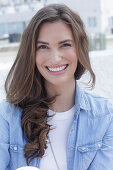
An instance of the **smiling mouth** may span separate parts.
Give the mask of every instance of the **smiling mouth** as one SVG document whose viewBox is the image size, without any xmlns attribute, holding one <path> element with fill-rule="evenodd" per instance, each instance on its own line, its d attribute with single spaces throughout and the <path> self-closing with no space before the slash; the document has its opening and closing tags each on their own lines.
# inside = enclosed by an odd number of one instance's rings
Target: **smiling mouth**
<svg viewBox="0 0 113 170">
<path fill-rule="evenodd" d="M 50 67 L 46 66 L 47 69 L 52 72 L 57 72 L 65 70 L 68 66 L 68 64 L 65 64 L 65 65 L 54 67 Z"/>
</svg>

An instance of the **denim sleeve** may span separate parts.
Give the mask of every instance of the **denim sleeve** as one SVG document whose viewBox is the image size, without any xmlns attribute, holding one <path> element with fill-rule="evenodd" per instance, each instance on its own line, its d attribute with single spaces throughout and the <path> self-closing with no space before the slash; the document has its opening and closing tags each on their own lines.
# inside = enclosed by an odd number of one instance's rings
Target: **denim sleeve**
<svg viewBox="0 0 113 170">
<path fill-rule="evenodd" d="M 109 109 L 111 116 L 110 122 L 105 134 L 102 141 L 102 147 L 98 151 L 88 170 L 112 170 L 113 168 L 113 109 L 110 105 L 109 108 Z"/>
<path fill-rule="evenodd" d="M 2 104 L 0 106 L 0 169 L 2 170 L 6 170 L 8 166 L 10 158 L 9 153 L 9 132 L 10 134 L 9 129 L 9 124 L 5 117 L 4 116 L 5 113 L 3 113 L 3 109 L 2 109 L 3 107 L 1 106 Z"/>
</svg>

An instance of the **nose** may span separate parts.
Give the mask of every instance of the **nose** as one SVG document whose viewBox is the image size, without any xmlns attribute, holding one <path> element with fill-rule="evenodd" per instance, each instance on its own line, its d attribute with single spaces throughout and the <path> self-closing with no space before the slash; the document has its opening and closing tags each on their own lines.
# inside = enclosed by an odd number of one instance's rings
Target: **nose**
<svg viewBox="0 0 113 170">
<path fill-rule="evenodd" d="M 55 50 L 52 51 L 51 56 L 51 62 L 54 64 L 59 64 L 60 63 L 62 59 L 62 55 L 60 51 L 55 49 Z"/>
</svg>

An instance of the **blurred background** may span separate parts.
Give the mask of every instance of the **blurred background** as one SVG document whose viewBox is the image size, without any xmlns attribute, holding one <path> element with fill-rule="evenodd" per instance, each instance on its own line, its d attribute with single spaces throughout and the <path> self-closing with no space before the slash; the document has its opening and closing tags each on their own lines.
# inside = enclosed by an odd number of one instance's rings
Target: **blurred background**
<svg viewBox="0 0 113 170">
<path fill-rule="evenodd" d="M 42 7 L 52 3 L 63 3 L 67 5 L 72 9 L 76 11 L 81 17 L 85 25 L 86 31 L 88 35 L 90 44 L 89 49 L 90 58 L 93 69 L 96 75 L 96 84 L 95 88 L 93 92 L 106 97 L 113 101 L 113 0 L 75 0 L 0 0 L 0 101 L 5 97 L 4 86 L 4 82 L 7 74 L 16 56 L 19 45 L 20 38 L 23 31 L 35 13 Z M 87 73 L 79 82 L 83 82 L 87 80 L 89 76 Z"/>
</svg>

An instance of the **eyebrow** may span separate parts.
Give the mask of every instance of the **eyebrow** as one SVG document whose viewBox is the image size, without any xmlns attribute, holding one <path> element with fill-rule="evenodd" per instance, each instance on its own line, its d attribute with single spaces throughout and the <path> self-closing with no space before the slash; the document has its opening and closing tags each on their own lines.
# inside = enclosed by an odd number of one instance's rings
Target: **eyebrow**
<svg viewBox="0 0 113 170">
<path fill-rule="evenodd" d="M 60 41 L 59 44 L 60 44 L 71 41 L 72 42 L 74 41 L 70 39 L 65 39 L 67 40 Z"/>
<path fill-rule="evenodd" d="M 40 44 L 38 43 L 49 45 L 49 43 L 47 42 L 41 41 L 37 41 L 37 44 Z"/>
<path fill-rule="evenodd" d="M 57 44 L 60 44 L 71 41 L 72 42 L 74 41 L 70 39 L 66 39 L 66 40 L 61 41 Z M 47 42 L 41 41 L 37 41 L 37 44 L 40 44 L 38 43 L 49 45 L 49 43 Z"/>
</svg>

